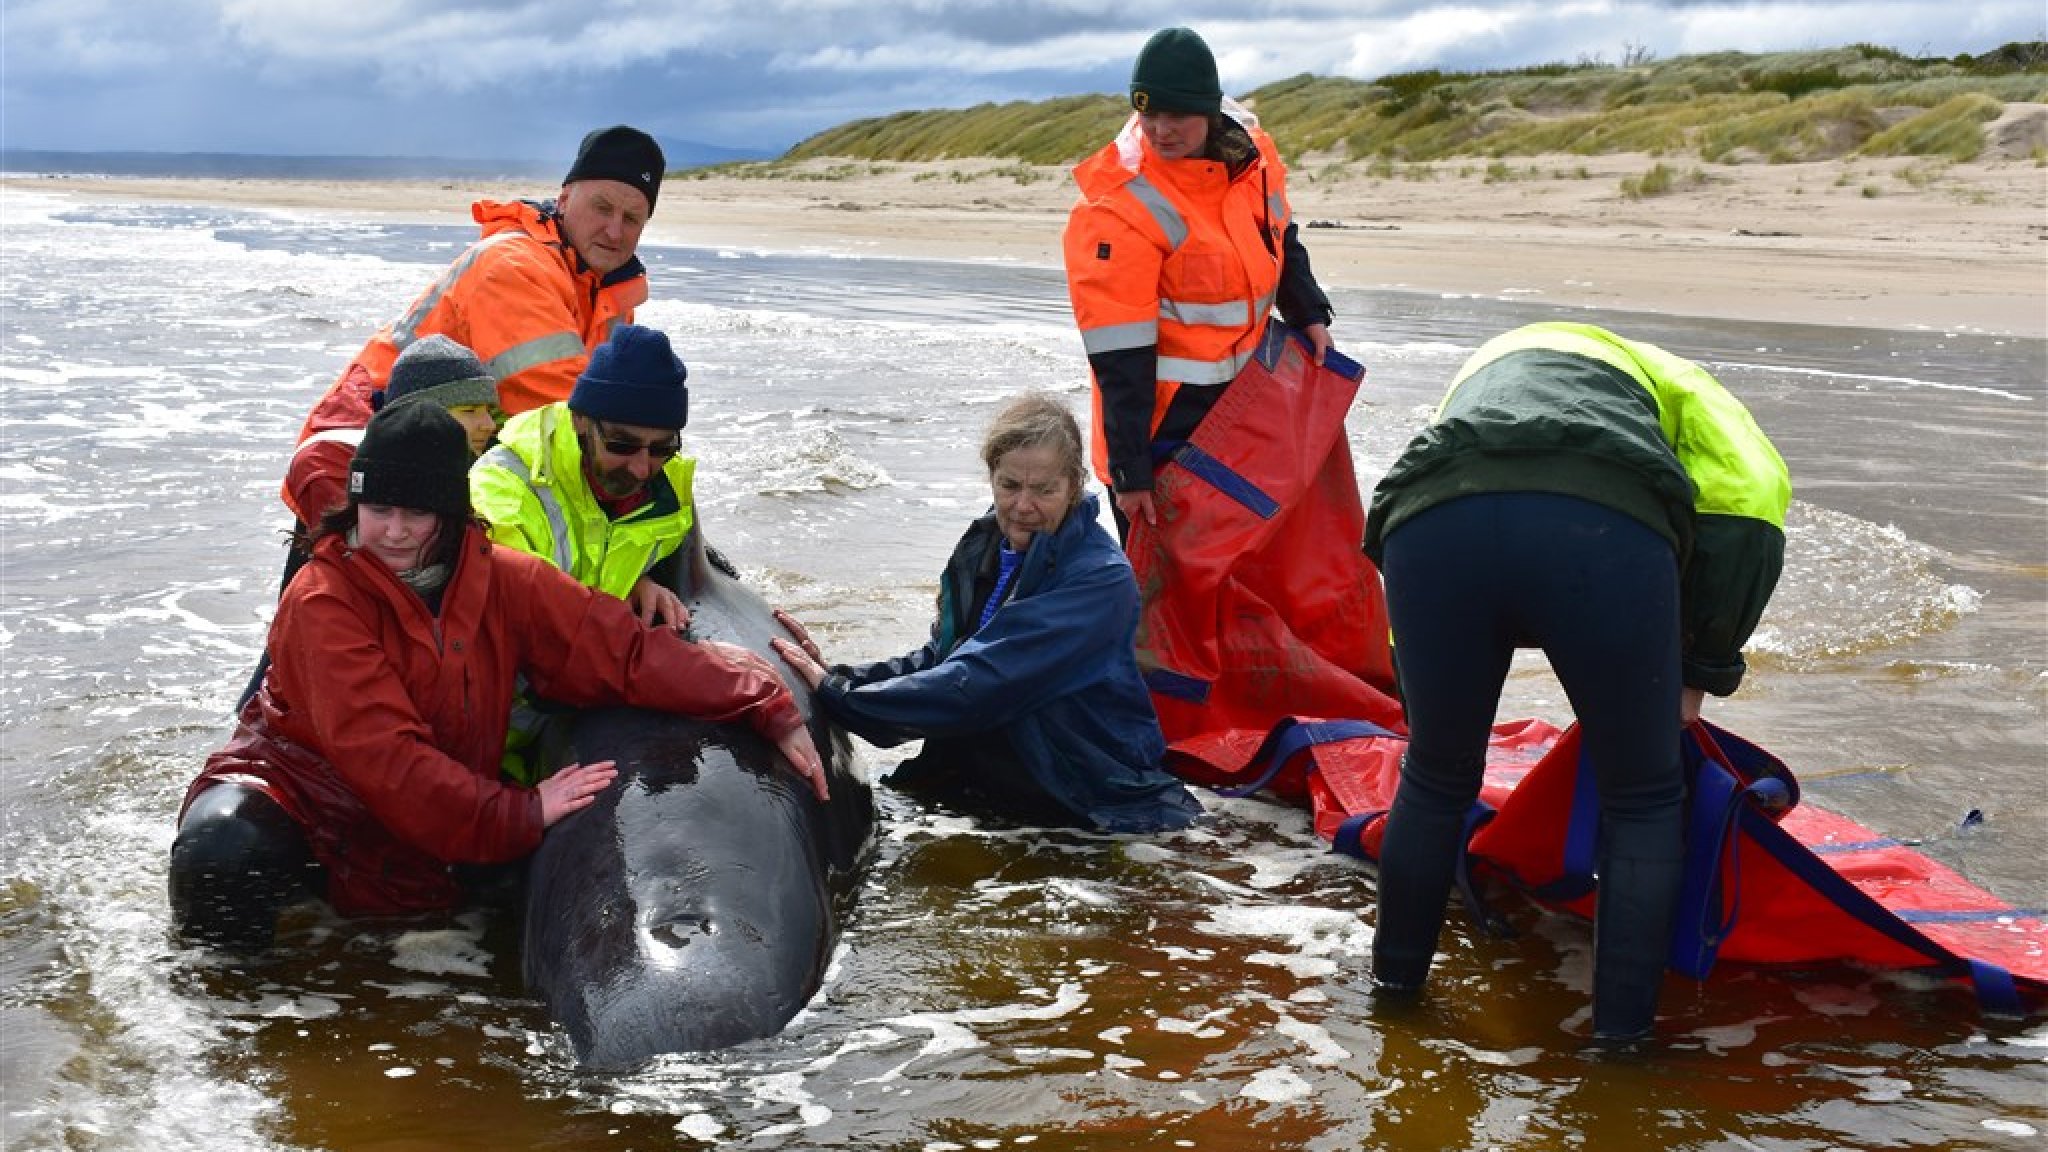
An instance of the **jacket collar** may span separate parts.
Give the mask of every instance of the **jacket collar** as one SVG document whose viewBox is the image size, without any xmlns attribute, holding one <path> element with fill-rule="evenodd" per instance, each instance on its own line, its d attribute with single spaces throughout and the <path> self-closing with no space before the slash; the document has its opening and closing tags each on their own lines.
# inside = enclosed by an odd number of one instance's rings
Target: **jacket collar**
<svg viewBox="0 0 2048 1152">
<path fill-rule="evenodd" d="M 576 276 L 597 278 L 595 271 L 589 267 L 561 230 L 556 199 L 522 200 L 508 202 L 481 200 L 472 204 L 472 215 L 486 236 L 510 228 L 520 229 L 556 250 L 571 272 Z M 598 288 L 612 288 L 646 277 L 646 267 L 637 254 L 620 267 L 598 279 Z"/>
</svg>

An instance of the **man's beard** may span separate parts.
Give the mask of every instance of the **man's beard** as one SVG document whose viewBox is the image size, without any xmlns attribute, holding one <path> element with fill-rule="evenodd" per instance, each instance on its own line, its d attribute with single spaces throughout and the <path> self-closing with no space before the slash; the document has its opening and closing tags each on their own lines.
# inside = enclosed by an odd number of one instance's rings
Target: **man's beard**
<svg viewBox="0 0 2048 1152">
<path fill-rule="evenodd" d="M 622 468 L 601 472 L 597 477 L 598 482 L 603 491 L 603 495 L 610 499 L 622 499 L 636 494 L 644 487 L 646 482 L 635 476 L 628 470 Z"/>
</svg>

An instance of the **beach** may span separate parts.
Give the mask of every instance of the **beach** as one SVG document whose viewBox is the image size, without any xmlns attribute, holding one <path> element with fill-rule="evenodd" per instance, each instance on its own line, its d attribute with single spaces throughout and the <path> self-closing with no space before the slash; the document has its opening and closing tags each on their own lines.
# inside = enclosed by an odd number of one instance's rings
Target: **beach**
<svg viewBox="0 0 2048 1152">
<path fill-rule="evenodd" d="M 483 907 L 428 921 L 340 920 L 315 905 L 291 912 L 278 956 L 245 968 L 176 944 L 165 892 L 176 812 L 198 767 L 229 739 L 235 700 L 266 640 L 287 521 L 277 484 L 307 411 L 374 328 L 400 312 L 473 235 L 471 199 L 549 196 L 548 182 L 490 185 L 12 179 L 0 193 L 0 375 L 7 678 L 0 690 L 0 801 L 10 868 L 0 925 L 0 1145 L 102 1152 L 267 1152 L 544 1147 L 582 1152 L 643 1148 L 1223 1148 L 1886 1147 L 2018 1147 L 2045 1132 L 2042 1020 L 1988 1021 L 1960 983 L 1860 965 L 1722 963 L 1705 983 L 1673 977 L 1658 1026 L 1669 1042 L 1640 1060 L 1592 1059 L 1582 1050 L 1593 933 L 1494 886 L 1516 936 L 1496 938 L 1462 910 L 1447 922 L 1434 995 L 1397 1016 L 1379 1012 L 1366 977 L 1377 897 L 1371 869 L 1326 847 L 1300 803 L 1206 793 L 1204 826 L 1155 839 L 1005 827 L 896 790 L 885 776 L 912 748 L 853 747 L 883 809 L 875 851 L 818 993 L 775 1039 L 604 1075 L 577 1067 L 564 1032 L 525 984 L 520 918 Z M 2039 328 L 2041 170 L 2018 161 L 1929 172 L 1858 165 L 1715 169 L 1668 196 L 1630 202 L 1618 184 L 1655 168 L 1649 158 L 1557 174 L 1444 168 L 1431 180 L 1303 163 L 1297 203 L 1318 268 L 1342 309 L 1336 336 L 1369 371 L 1344 427 L 1357 482 L 1373 484 L 1425 422 L 1470 348 L 1555 306 L 1706 363 L 1767 430 L 1795 476 L 1784 572 L 1749 649 L 1742 689 L 1710 715 L 1794 768 L 1803 805 L 1867 828 L 1845 848 L 1910 846 L 2020 909 L 2048 907 L 2048 811 L 2040 751 L 2048 722 L 2048 546 L 2041 515 L 2048 342 L 1975 332 L 1994 303 Z M 675 175 L 663 190 L 646 256 L 653 295 L 637 312 L 688 360 L 695 521 L 754 588 L 797 615 L 835 662 L 890 658 L 929 640 L 937 572 L 989 495 L 976 449 L 990 417 L 1019 389 L 1046 390 L 1086 412 L 1088 384 L 1057 258 L 1070 185 L 1062 173 L 978 163 L 913 168 L 821 165 L 773 180 Z M 1570 702 L 1533 651 L 1511 670 L 1500 717 L 1564 720 Z M 1854 284 L 1869 312 L 1809 306 L 1834 281 Z M 1622 302 L 1665 315 L 1597 306 L 1631 274 L 1643 284 Z"/>
<path fill-rule="evenodd" d="M 1838 160 L 1799 164 L 1716 164 L 1641 155 L 1561 156 L 1394 165 L 1303 159 L 1291 171 L 1289 195 L 1318 276 L 1328 287 L 1524 299 L 1570 306 L 1715 318 L 2048 337 L 2048 168 L 2031 155 L 2001 155 L 1967 165 L 1920 158 Z M 649 242 L 707 247 L 1060 266 L 1060 234 L 1075 191 L 1064 170 L 985 160 L 936 163 L 811 162 L 764 176 L 757 167 L 671 174 L 647 232 Z M 8 183 L 87 198 L 176 201 L 439 223 L 462 219 L 476 198 L 549 197 L 553 188 L 458 181 L 317 181 L 16 176 Z M 1623 188 L 1660 169 L 1672 180 L 1662 195 L 1631 197 Z"/>
</svg>

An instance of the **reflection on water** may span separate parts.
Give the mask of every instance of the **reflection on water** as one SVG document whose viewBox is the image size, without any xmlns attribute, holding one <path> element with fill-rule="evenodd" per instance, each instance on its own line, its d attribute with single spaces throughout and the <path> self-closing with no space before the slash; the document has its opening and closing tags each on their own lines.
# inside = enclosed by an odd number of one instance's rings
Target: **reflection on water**
<svg viewBox="0 0 2048 1152">
<path fill-rule="evenodd" d="M 822 994 L 784 1035 L 727 1053 L 665 1059 L 627 1077 L 584 1076 L 518 981 L 513 925 L 486 912 L 414 923 L 339 922 L 310 910 L 287 923 L 285 955 L 241 968 L 168 947 L 162 889 L 173 812 L 257 650 L 275 589 L 280 461 L 307 406 L 375 323 L 404 303 L 466 238 L 462 231 L 293 222 L 222 210 L 69 207 L 6 190 L 0 529 L 5 534 L 0 799 L 7 845 L 0 889 L 0 1032 L 5 1032 L 4 1143 L 11 1148 L 198 1150 L 297 1148 L 1605 1148 L 2033 1147 L 2048 1124 L 2048 1026 L 1978 1020 L 1966 992 L 1894 974 L 1734 969 L 1668 987 L 1664 1049 L 1634 1061 L 1582 1053 L 1591 943 L 1584 925 L 1516 911 L 1516 939 L 1481 938 L 1454 915 L 1435 993 L 1406 1011 L 1373 1006 L 1364 995 L 1374 896 L 1370 871 L 1320 850 L 1303 811 L 1254 800 L 1217 800 L 1208 825 L 1153 841 L 1005 830 L 882 792 L 883 841 Z M 1756 641 L 1751 679 L 1715 716 L 1786 757 L 1818 802 L 1925 849 L 2020 904 L 2048 905 L 2042 749 L 2048 745 L 2048 538 L 2042 514 L 2048 346 L 1964 334 L 1875 332 L 1577 313 L 1704 360 L 1752 407 L 1795 471 L 1787 574 Z M 691 368 L 694 451 L 707 530 L 771 599 L 798 612 L 835 658 L 893 655 L 923 641 L 943 556 L 986 498 L 975 460 L 980 426 L 1012 390 L 1047 387 L 1085 409 L 1085 379 L 1055 272 L 668 250 L 651 253 L 658 299 L 641 318 L 669 330 Z M 1487 335 L 1553 313 L 1539 304 L 1339 292 L 1339 339 L 1370 371 L 1351 429 L 1361 478 L 1376 477 L 1425 418 L 1458 361 Z M 1535 656 L 1518 661 L 1503 713 L 1564 717 L 1563 695 Z"/>
</svg>

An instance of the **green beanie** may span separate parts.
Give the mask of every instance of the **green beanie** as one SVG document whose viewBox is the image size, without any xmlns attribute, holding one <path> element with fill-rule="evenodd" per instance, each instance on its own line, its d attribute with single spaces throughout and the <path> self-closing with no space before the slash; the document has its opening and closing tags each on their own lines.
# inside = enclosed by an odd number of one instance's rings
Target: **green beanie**
<svg viewBox="0 0 2048 1152">
<path fill-rule="evenodd" d="M 1131 106 L 1140 113 L 1153 112 L 1213 115 L 1221 111 L 1222 92 L 1213 53 L 1199 35 L 1184 26 L 1162 29 L 1151 36 L 1136 58 L 1130 85 Z"/>
</svg>

